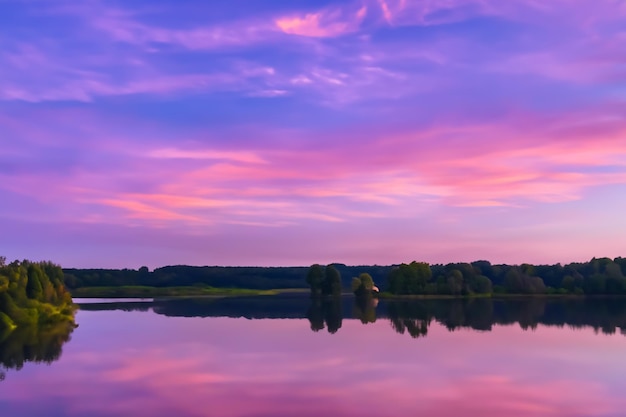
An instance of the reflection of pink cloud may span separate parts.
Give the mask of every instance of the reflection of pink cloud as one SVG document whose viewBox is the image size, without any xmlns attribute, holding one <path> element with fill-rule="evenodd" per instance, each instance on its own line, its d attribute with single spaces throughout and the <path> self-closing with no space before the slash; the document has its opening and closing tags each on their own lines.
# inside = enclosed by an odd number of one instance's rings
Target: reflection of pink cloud
<svg viewBox="0 0 626 417">
<path fill-rule="evenodd" d="M 513 417 L 538 416 L 563 416 L 582 415 L 586 416 L 607 414 L 612 412 L 611 407 L 606 405 L 604 400 L 605 394 L 602 387 L 593 383 L 582 383 L 578 381 L 554 380 L 547 383 L 541 381 L 528 385 L 518 382 L 507 376 L 501 375 L 490 375 L 460 380 L 443 390 L 429 390 L 424 410 L 426 415 L 437 417 L 454 415 L 456 410 L 463 410 L 463 414 L 467 416 L 496 416 L 505 415 Z M 567 399 L 562 398 L 559 394 L 567 392 Z"/>
<path fill-rule="evenodd" d="M 81 322 L 62 359 L 50 367 L 31 367 L 24 378 L 11 374 L 0 392 L 0 402 L 23 411 L 54 402 L 69 417 L 106 414 L 124 417 L 174 415 L 188 417 L 206 416 L 207 412 L 226 417 L 269 415 L 281 417 L 331 415 L 339 417 L 397 415 L 496 417 L 504 415 L 515 417 L 608 417 L 618 415 L 626 404 L 619 390 L 619 377 L 626 370 L 620 360 L 625 340 L 623 335 L 598 336 L 588 329 L 583 331 L 539 326 L 534 332 L 523 332 L 516 326 L 495 326 L 491 332 L 479 333 L 466 330 L 451 332 L 433 322 L 426 338 L 415 339 L 393 333 L 386 319 L 366 326 L 355 320 L 344 320 L 341 330 L 334 335 L 310 332 L 307 320 L 271 320 L 170 318 L 143 313 L 121 313 L 116 317 L 101 313 L 81 313 Z M 59 379 L 50 379 L 50 372 L 57 372 L 65 389 L 58 390 Z M 32 401 L 33 392 L 37 393 L 39 401 Z"/>
</svg>

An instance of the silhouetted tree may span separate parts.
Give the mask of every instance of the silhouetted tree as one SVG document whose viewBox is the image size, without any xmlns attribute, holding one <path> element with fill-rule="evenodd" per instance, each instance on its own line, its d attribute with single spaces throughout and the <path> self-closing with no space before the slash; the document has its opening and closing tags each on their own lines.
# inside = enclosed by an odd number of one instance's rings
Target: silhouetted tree
<svg viewBox="0 0 626 417">
<path fill-rule="evenodd" d="M 338 270 L 332 265 L 327 265 L 325 270 L 324 280 L 322 288 L 322 294 L 324 295 L 341 296 L 341 276 Z"/>
<path fill-rule="evenodd" d="M 322 287 L 324 283 L 324 268 L 318 264 L 313 264 L 309 269 L 306 280 L 310 287 L 312 296 L 318 296 L 322 294 Z"/>
<path fill-rule="evenodd" d="M 352 283 L 352 289 L 355 295 L 360 297 L 365 296 L 371 296 L 374 289 L 375 285 L 371 276 L 367 273 L 362 273 L 357 277 L 353 278 Z"/>
<path fill-rule="evenodd" d="M 428 281 L 432 278 L 432 272 L 430 267 L 427 263 L 414 261 L 410 264 L 402 264 L 392 270 L 389 275 L 388 280 L 388 291 L 394 294 L 424 294 L 426 291 Z"/>
</svg>

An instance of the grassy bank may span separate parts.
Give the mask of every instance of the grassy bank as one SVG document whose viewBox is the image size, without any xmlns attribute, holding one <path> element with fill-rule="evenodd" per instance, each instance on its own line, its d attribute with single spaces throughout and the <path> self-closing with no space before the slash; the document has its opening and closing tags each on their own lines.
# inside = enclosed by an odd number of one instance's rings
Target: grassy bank
<svg viewBox="0 0 626 417">
<path fill-rule="evenodd" d="M 382 292 L 374 296 L 381 299 L 394 300 L 398 300 L 427 299 L 431 300 L 446 299 L 474 299 L 479 298 L 502 299 L 546 298 L 571 298 L 575 299 L 582 298 L 624 298 L 624 295 L 595 295 L 564 293 L 549 293 L 527 294 L 501 293 L 477 294 L 456 295 L 436 294 L 418 294 L 406 295 L 392 294 L 388 292 Z"/>
<path fill-rule="evenodd" d="M 283 293 L 300 292 L 304 291 L 301 289 L 279 289 L 263 290 L 232 288 L 219 288 L 204 286 L 151 287 L 152 286 L 111 286 L 109 287 L 83 287 L 75 289 L 71 291 L 72 296 L 78 298 L 142 298 L 165 297 L 194 296 L 214 296 L 218 297 L 241 296 L 260 296 L 275 295 Z"/>
<path fill-rule="evenodd" d="M 205 286 L 186 286 L 164 287 L 140 286 L 103 286 L 99 287 L 83 287 L 71 290 L 72 297 L 81 298 L 144 298 L 167 297 L 199 297 L 203 296 L 226 297 L 249 296 L 268 296 L 289 293 L 300 293 L 309 294 L 309 290 L 300 288 L 284 289 L 270 289 L 266 290 L 233 288 L 220 288 Z M 434 294 L 402 295 L 381 292 L 373 296 L 382 299 L 392 300 L 451 299 L 465 299 L 488 298 L 498 299 L 505 298 L 576 298 L 587 297 L 583 294 L 561 294 L 555 293 L 533 294 L 515 294 L 499 293 L 456 295 Z"/>
<path fill-rule="evenodd" d="M 499 295 L 488 293 L 490 294 L 477 294 L 459 295 L 437 294 L 412 294 L 408 295 L 400 294 L 394 294 L 387 292 L 383 292 L 373 295 L 381 299 L 396 300 L 426 299 L 453 299 L 476 298 L 497 298 Z"/>
</svg>

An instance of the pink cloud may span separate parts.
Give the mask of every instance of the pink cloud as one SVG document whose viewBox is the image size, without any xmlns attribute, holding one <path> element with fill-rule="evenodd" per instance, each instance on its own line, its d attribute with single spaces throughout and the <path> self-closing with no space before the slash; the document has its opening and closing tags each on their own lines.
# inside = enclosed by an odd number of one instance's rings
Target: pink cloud
<svg viewBox="0 0 626 417">
<path fill-rule="evenodd" d="M 236 92 L 244 97 L 277 97 L 307 94 L 325 105 L 339 107 L 370 100 L 395 100 L 437 90 L 453 88 L 458 80 L 445 75 L 445 71 L 476 65 L 476 50 L 485 55 L 477 69 L 488 74 L 532 74 L 563 82 L 591 85 L 598 82 L 620 81 L 619 57 L 626 46 L 621 36 L 599 36 L 598 32 L 623 13 L 622 8 L 604 0 L 591 7 L 588 1 L 578 0 L 569 8 L 560 3 L 541 6 L 532 1 L 505 2 L 469 0 L 439 1 L 371 0 L 281 16 L 238 20 L 227 24 L 180 29 L 148 23 L 141 12 L 99 6 L 96 11 L 79 6 L 59 8 L 57 12 L 78 16 L 88 29 L 84 36 L 92 40 L 96 47 L 88 53 L 66 55 L 62 44 L 50 39 L 22 43 L 2 54 L 0 58 L 10 63 L 4 70 L 6 80 L 0 88 L 0 99 L 34 102 L 68 100 L 91 102 L 98 97 L 145 94 L 172 95 L 178 93 L 200 92 L 204 94 L 222 91 Z M 399 41 L 379 45 L 368 37 L 374 31 L 391 23 L 395 26 L 426 26 L 484 16 L 498 17 L 509 20 L 523 19 L 540 24 L 558 11 L 564 22 L 559 23 L 578 34 L 578 40 L 567 45 L 557 45 L 547 42 L 543 50 L 482 51 L 482 47 L 467 39 L 451 35 L 423 42 L 405 44 Z M 205 53 L 227 49 L 232 51 L 245 47 L 285 43 L 285 33 L 301 36 L 290 37 L 291 41 L 305 44 L 305 58 L 293 65 L 258 65 L 250 70 L 231 63 L 218 70 L 175 73 L 163 69 L 157 59 L 167 53 L 162 46 L 186 49 L 190 53 Z M 362 36 L 350 43 L 348 53 L 338 45 L 303 38 L 336 37 L 364 31 Z M 111 52 L 111 41 L 131 44 L 133 51 Z M 407 64 L 421 66 L 422 62 L 437 66 L 442 71 L 406 69 Z M 121 73 L 114 77 L 109 75 L 111 65 Z"/>
<path fill-rule="evenodd" d="M 311 37 L 318 37 L 323 38 L 340 36 L 358 31 L 361 24 L 367 13 L 367 7 L 363 6 L 354 11 L 347 12 L 336 9 L 328 9 L 315 13 L 308 13 L 301 17 L 297 16 L 281 17 L 275 20 L 276 26 L 283 32 L 287 34 Z"/>
<path fill-rule="evenodd" d="M 624 55 L 622 51 L 626 50 L 626 42 L 609 46 L 604 42 L 590 41 L 585 44 L 559 48 L 565 50 L 527 53 L 513 55 L 501 62 L 490 65 L 493 70 L 514 74 L 531 74 L 548 78 L 562 82 L 570 82 L 578 84 L 588 84 L 602 82 L 613 82 L 622 76 L 619 67 L 619 56 Z"/>
<path fill-rule="evenodd" d="M 393 18 L 393 24 L 440 25 L 460 21 L 479 16 L 494 16 L 516 21 L 543 20 L 550 19 L 557 13 L 569 24 L 573 24 L 583 28 L 588 28 L 604 20 L 613 20 L 626 14 L 626 10 L 623 6 L 609 0 L 601 0 L 597 2 L 590 2 L 586 0 L 559 0 L 548 3 L 543 3 L 532 0 L 516 0 L 504 2 L 496 0 L 450 0 L 446 1 L 430 0 L 376 0 L 380 3 L 382 15 L 389 21 Z"/>
<path fill-rule="evenodd" d="M 241 151 L 226 151 L 198 149 L 184 149 L 167 148 L 163 149 L 157 149 L 152 151 L 147 154 L 150 157 L 160 159 L 196 159 L 219 160 L 229 160 L 237 162 L 254 163 L 266 163 L 263 159 L 253 152 Z"/>
<path fill-rule="evenodd" d="M 210 6 L 125 5 L 115 8 L 96 0 L 85 6 L 77 3 L 16 6 L 15 22 L 1 27 L 2 47 L 0 53 L 0 189 L 4 198 L 0 210 L 6 226 L 25 225 L 13 235 L 29 236 L 28 222 L 73 225 L 78 229 L 116 230 L 124 237 L 127 224 L 147 232 L 151 228 L 192 245 L 202 232 L 230 242 L 230 252 L 215 247 L 221 259 L 283 262 L 283 253 L 308 263 L 293 243 L 299 227 L 316 236 L 305 250 L 327 258 L 384 259 L 402 261 L 416 251 L 438 259 L 452 260 L 472 255 L 500 257 L 530 255 L 541 257 L 565 241 L 586 240 L 585 250 L 574 244 L 552 258 L 579 256 L 602 248 L 616 256 L 624 246 L 606 220 L 619 224 L 626 178 L 626 125 L 622 100 L 626 38 L 621 24 L 626 14 L 623 4 L 610 0 L 508 0 L 356 0 L 306 8 L 287 2 L 238 10 L 228 5 Z M 595 215 L 599 230 L 585 230 L 581 218 Z M 427 228 L 429 246 L 414 241 Z M 557 211 L 572 213 L 568 229 Z M 340 233 L 333 248 L 319 244 Z M 489 245 L 484 244 L 483 229 L 494 233 Z M 502 243 L 508 238 L 520 243 L 508 250 Z M 278 242 L 269 246 L 249 241 L 253 232 L 258 242 Z M 610 209 L 593 205 L 610 199 Z M 501 223 L 496 230 L 489 227 L 494 217 Z M 513 227 L 529 212 L 522 227 Z M 397 236 L 391 243 L 387 228 Z M 43 18 L 45 25 L 29 24 Z M 150 247 L 159 239 L 142 242 Z"/>
<path fill-rule="evenodd" d="M 126 196 L 123 195 L 119 197 L 125 198 L 120 200 L 114 199 L 105 199 L 94 201 L 103 205 L 124 209 L 131 214 L 129 218 L 138 218 L 144 220 L 152 220 L 163 221 L 182 220 L 197 221 L 200 219 L 185 215 L 180 214 L 140 202 L 131 200 Z"/>
<path fill-rule="evenodd" d="M 325 222 L 352 221 L 361 218 L 409 218 L 428 207 L 521 207 L 538 203 L 554 203 L 579 200 L 596 187 L 626 184 L 626 122 L 620 117 L 607 117 L 608 111 L 603 111 L 604 117 L 574 115 L 557 117 L 550 122 L 531 114 L 491 124 L 443 126 L 404 132 L 352 133 L 350 137 L 333 133 L 344 140 L 333 140 L 322 150 L 287 145 L 280 149 L 219 146 L 165 147 L 134 143 L 122 132 L 106 132 L 106 126 L 80 132 L 81 141 L 115 166 L 115 170 L 77 166 L 70 172 L 43 176 L 35 171 L 16 178 L 4 174 L 1 188 L 61 207 L 72 201 L 72 210 L 59 215 L 69 220 L 91 222 L 101 218 L 120 225 L 131 219 L 136 223 L 160 226 L 186 225 L 190 231 L 196 225 L 212 225 L 223 223 L 269 225 L 301 224 L 309 220 Z M 50 134 L 12 121 L 13 132 L 29 132 L 27 136 L 45 143 Z M 143 132 L 157 142 L 164 142 L 155 129 Z M 127 189 L 128 183 L 138 183 L 138 187 Z M 522 134 L 524 125 L 535 126 Z M 69 130 L 67 138 L 75 137 Z M 468 142 L 471 146 L 456 146 Z"/>
<path fill-rule="evenodd" d="M 385 0 L 379 0 L 380 5 L 384 16 L 386 21 L 391 24 L 393 16 L 391 12 L 389 6 Z"/>
<path fill-rule="evenodd" d="M 7 82 L 0 90 L 0 99 L 7 100 L 18 100 L 30 102 L 55 101 L 71 100 L 76 101 L 90 102 L 99 97 L 106 96 L 118 96 L 144 94 L 169 94 L 179 92 L 217 91 L 230 91 L 247 90 L 246 83 L 247 75 L 230 72 L 217 72 L 210 74 L 165 74 L 145 68 L 143 72 L 132 72 L 122 80 L 114 80 L 110 77 L 96 72 L 85 72 L 67 71 L 55 67 L 54 57 L 46 57 L 47 65 L 40 65 L 30 66 L 28 70 L 15 73 L 21 81 Z M 24 81 L 39 79 L 47 71 L 49 76 L 57 78 L 57 83 L 52 84 L 28 83 Z"/>
<path fill-rule="evenodd" d="M 276 97 L 289 93 L 284 88 L 272 85 L 271 80 L 276 77 L 274 68 L 240 60 L 231 63 L 225 68 L 219 68 L 209 71 L 191 71 L 177 72 L 164 70 L 159 64 L 155 64 L 151 52 L 141 51 L 113 53 L 107 43 L 99 39 L 94 40 L 94 48 L 87 53 L 68 54 L 64 45 L 52 39 L 8 42 L 8 47 L 0 53 L 0 59 L 7 63 L 0 71 L 3 81 L 0 87 L 0 100 L 36 102 L 51 101 L 72 101 L 93 102 L 97 97 L 146 94 L 167 95 L 175 93 L 229 91 L 238 92 L 242 95 L 256 95 L 266 97 Z M 185 36 L 164 36 L 162 42 L 184 42 Z M 238 29 L 233 29 L 237 34 L 242 32 Z"/>
<path fill-rule="evenodd" d="M 50 12 L 54 14 L 63 14 L 76 16 L 81 18 L 89 28 L 94 29 L 108 35 L 114 40 L 154 48 L 154 44 L 169 44 L 192 50 L 205 50 L 222 48 L 226 47 L 251 45 L 265 40 L 272 35 L 271 26 L 254 19 L 237 21 L 229 24 L 221 25 L 208 25 L 182 29 L 177 29 L 149 24 L 142 20 L 143 14 L 147 10 L 138 10 L 110 7 L 102 3 L 96 2 L 87 7 L 80 5 L 65 5 L 51 8 Z"/>
<path fill-rule="evenodd" d="M 270 90 L 264 90 L 254 91 L 250 93 L 249 92 L 249 96 L 254 97 L 280 97 L 284 96 L 289 95 L 289 91 L 287 90 L 276 89 L 272 89 Z"/>
</svg>

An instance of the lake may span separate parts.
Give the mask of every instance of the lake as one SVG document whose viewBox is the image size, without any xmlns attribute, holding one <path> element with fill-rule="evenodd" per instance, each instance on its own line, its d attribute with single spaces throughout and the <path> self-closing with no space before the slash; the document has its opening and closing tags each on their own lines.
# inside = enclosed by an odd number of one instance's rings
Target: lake
<svg viewBox="0 0 626 417">
<path fill-rule="evenodd" d="M 344 298 L 339 301 L 312 301 L 302 295 L 219 299 L 184 299 L 145 301 L 97 300 L 82 304 L 76 317 L 79 328 L 56 330 L 39 335 L 34 332 L 14 335 L 0 343 L 1 360 L 0 409 L 6 417 L 120 417 L 169 416 L 190 417 L 213 416 L 235 417 L 352 416 L 447 416 L 488 417 L 492 416 L 619 417 L 626 416 L 626 299 L 517 299 L 497 301 L 488 299 L 392 302 Z"/>
</svg>

